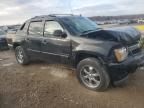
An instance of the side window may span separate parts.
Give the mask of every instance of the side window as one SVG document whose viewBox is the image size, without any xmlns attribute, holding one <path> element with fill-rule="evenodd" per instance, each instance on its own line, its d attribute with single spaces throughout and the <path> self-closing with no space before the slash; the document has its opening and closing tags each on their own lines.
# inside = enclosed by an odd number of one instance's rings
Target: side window
<svg viewBox="0 0 144 108">
<path fill-rule="evenodd" d="M 44 36 L 48 36 L 46 37 L 51 36 L 53 36 L 54 31 L 57 30 L 62 30 L 63 32 L 63 28 L 62 27 L 58 22 L 54 21 L 46 21 L 45 24 Z"/>
<path fill-rule="evenodd" d="M 28 34 L 31 35 L 38 36 L 42 36 L 43 34 L 43 23 L 41 22 L 31 22 L 29 28 Z"/>
</svg>

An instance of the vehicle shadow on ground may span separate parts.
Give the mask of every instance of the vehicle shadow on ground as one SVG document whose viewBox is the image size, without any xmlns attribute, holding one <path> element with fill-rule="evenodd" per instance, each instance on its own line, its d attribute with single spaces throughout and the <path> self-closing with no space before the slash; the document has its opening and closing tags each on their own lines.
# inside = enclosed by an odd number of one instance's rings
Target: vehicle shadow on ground
<svg viewBox="0 0 144 108">
<path fill-rule="evenodd" d="M 34 66 L 35 65 L 47 67 L 56 67 L 56 68 L 61 70 L 62 69 L 66 70 L 69 74 L 70 72 L 73 77 L 76 77 L 76 69 L 75 68 L 65 64 L 60 64 L 50 61 L 52 62 L 37 60 L 36 61 L 35 60 L 31 61 L 31 63 L 27 66 Z M 124 87 L 128 86 L 128 81 L 126 81 L 122 83 L 117 85 L 113 84 L 113 82 L 111 82 L 109 88 L 108 87 L 107 91 L 117 88 L 126 88 Z"/>
</svg>

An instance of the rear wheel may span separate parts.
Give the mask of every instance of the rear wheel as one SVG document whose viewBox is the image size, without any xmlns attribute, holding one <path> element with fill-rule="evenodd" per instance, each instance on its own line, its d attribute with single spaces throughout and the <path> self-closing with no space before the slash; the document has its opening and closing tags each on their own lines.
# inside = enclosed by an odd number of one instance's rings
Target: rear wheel
<svg viewBox="0 0 144 108">
<path fill-rule="evenodd" d="M 110 78 L 107 71 L 106 70 L 104 66 L 100 64 L 99 60 L 98 60 L 94 58 L 87 58 L 81 61 L 80 62 L 77 67 L 77 76 L 81 84 L 85 86 L 86 88 L 97 91 L 103 91 L 108 88 L 108 87 L 110 83 Z"/>
<path fill-rule="evenodd" d="M 15 48 L 15 53 L 16 59 L 19 64 L 25 65 L 29 63 L 29 59 L 23 48 L 20 46 L 19 46 Z"/>
</svg>

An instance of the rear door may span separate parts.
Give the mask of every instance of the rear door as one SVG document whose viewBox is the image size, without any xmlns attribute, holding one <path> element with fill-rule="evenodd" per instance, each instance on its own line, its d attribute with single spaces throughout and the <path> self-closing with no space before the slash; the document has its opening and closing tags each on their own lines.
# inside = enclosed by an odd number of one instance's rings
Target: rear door
<svg viewBox="0 0 144 108">
<path fill-rule="evenodd" d="M 29 28 L 28 31 L 28 35 L 26 39 L 27 44 L 28 46 L 28 50 L 29 54 L 36 55 L 38 55 L 38 58 L 41 51 L 41 44 L 43 37 L 43 21 L 33 21 L 35 22 L 30 22 Z"/>
<path fill-rule="evenodd" d="M 56 21 L 47 21 L 45 22 L 44 33 L 44 39 L 42 41 L 42 53 L 44 56 L 49 57 L 53 60 L 58 61 L 63 61 L 68 59 L 71 53 L 70 40 L 70 38 L 69 40 L 67 36 L 66 38 L 58 37 L 54 36 L 53 34 L 55 30 L 60 30 L 64 31 L 63 27 Z"/>
</svg>

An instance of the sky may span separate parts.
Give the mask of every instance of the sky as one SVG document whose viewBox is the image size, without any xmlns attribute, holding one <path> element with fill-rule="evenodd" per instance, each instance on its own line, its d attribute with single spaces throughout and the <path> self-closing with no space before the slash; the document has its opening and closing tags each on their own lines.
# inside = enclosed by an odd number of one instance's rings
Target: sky
<svg viewBox="0 0 144 108">
<path fill-rule="evenodd" d="M 25 20 L 26 20 L 32 17 L 40 15 L 45 15 L 58 13 L 59 14 L 66 13 L 66 14 L 70 13 L 77 14 L 81 14 L 84 16 L 114 16 L 118 15 L 137 14 L 144 14 L 144 0 L 0 0 L 0 25 L 22 24 Z"/>
</svg>

